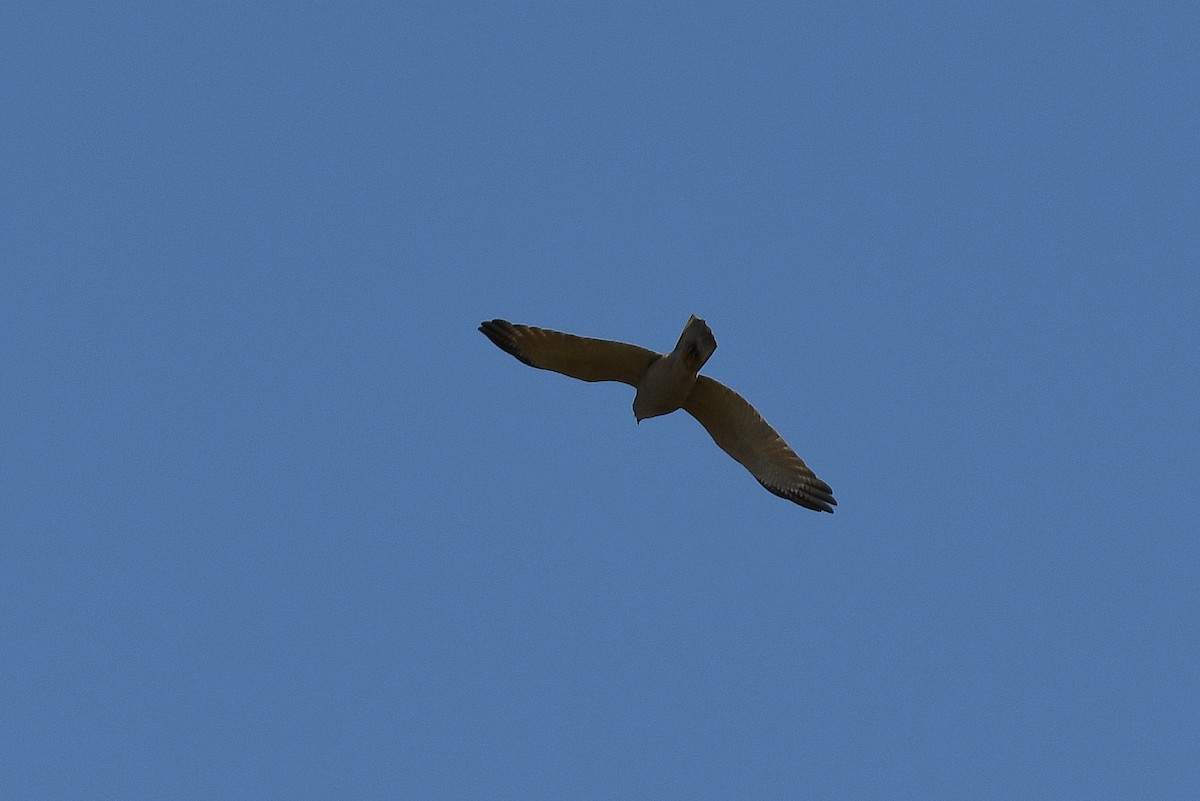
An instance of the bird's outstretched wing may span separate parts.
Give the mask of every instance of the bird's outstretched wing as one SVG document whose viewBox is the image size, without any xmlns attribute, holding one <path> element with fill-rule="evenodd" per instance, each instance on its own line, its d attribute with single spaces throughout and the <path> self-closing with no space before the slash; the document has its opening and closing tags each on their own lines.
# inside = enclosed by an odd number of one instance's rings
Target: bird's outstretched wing
<svg viewBox="0 0 1200 801">
<path fill-rule="evenodd" d="M 817 477 L 750 403 L 733 390 L 701 374 L 683 407 L 703 425 L 718 445 L 748 470 L 770 492 L 810 509 L 832 513 L 836 503 L 829 485 Z"/>
<path fill-rule="evenodd" d="M 626 343 L 584 337 L 529 326 L 513 324 L 504 320 L 497 319 L 481 323 L 479 330 L 500 348 L 529 366 L 553 371 L 585 381 L 619 381 L 636 387 L 646 368 L 660 355 L 648 349 Z"/>
</svg>

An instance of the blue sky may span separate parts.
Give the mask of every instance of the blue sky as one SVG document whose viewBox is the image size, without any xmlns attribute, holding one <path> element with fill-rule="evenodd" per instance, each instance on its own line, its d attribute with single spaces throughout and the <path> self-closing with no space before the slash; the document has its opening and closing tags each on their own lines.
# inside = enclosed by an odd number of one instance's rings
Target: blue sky
<svg viewBox="0 0 1200 801">
<path fill-rule="evenodd" d="M 412 3 L 300 4 L 23 4 L 6 9 L 0 54 L 5 121 L 0 128 L 0 332 L 4 358 L 0 562 L 0 794 L 7 798 L 690 798 L 1152 799 L 1200 795 L 1200 524 L 1196 463 L 1200 442 L 1200 11 L 1188 3 Z M 705 371 L 747 396 L 837 492 L 838 513 L 819 516 L 768 494 L 682 413 L 634 425 L 629 387 L 586 384 L 518 364 L 475 330 L 492 317 L 668 349 L 692 312 L 708 320 L 720 345 Z"/>
</svg>

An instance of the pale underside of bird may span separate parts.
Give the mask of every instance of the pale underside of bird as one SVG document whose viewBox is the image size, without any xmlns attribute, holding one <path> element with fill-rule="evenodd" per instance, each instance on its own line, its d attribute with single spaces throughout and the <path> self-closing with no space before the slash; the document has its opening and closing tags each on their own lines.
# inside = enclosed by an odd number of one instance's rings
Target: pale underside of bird
<svg viewBox="0 0 1200 801">
<path fill-rule="evenodd" d="M 717 444 L 753 475 L 770 492 L 812 510 L 832 513 L 836 503 L 829 485 L 817 477 L 749 402 L 731 389 L 706 376 L 697 374 L 718 346 L 705 321 L 691 315 L 674 350 L 664 355 L 627 343 L 585 337 L 497 320 L 482 322 L 479 328 L 495 345 L 530 366 L 559 373 L 586 381 L 619 381 L 636 388 L 633 410 L 637 421 L 684 409 L 702 424 Z"/>
</svg>

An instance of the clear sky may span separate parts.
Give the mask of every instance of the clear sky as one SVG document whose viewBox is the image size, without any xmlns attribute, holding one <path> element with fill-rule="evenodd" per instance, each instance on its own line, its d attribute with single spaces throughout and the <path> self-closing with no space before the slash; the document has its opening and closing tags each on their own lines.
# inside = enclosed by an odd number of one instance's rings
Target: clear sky
<svg viewBox="0 0 1200 801">
<path fill-rule="evenodd" d="M 817 3 L 9 3 L 0 30 L 0 354 L 0 797 L 8 799 L 1179 799 L 1200 797 L 1200 10 L 1186 2 Z M 720 345 L 705 370 L 749 398 L 837 492 L 837 514 L 816 514 L 768 494 L 684 413 L 634 424 L 628 386 L 579 382 L 518 364 L 475 330 L 491 317 L 670 349 L 690 313 L 707 319 Z"/>
</svg>

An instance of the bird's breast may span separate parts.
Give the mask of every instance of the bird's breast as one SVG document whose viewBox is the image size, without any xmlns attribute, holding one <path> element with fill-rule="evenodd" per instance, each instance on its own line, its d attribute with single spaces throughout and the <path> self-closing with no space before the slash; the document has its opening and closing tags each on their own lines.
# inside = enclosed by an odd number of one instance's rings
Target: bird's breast
<svg viewBox="0 0 1200 801">
<path fill-rule="evenodd" d="M 635 416 L 639 420 L 670 413 L 680 408 L 688 396 L 696 380 L 696 373 L 690 370 L 683 360 L 665 356 L 655 361 L 647 369 L 638 385 L 633 407 Z"/>
</svg>

